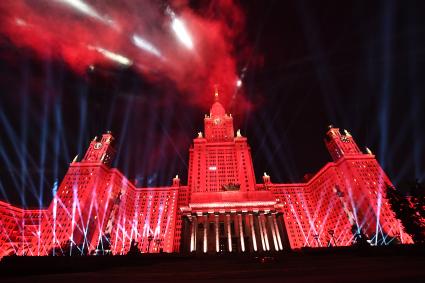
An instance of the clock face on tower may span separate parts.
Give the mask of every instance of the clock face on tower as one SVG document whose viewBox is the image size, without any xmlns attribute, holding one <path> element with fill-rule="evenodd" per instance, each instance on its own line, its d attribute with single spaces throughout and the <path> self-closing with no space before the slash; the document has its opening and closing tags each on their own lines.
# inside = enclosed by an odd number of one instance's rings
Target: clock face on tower
<svg viewBox="0 0 425 283">
<path fill-rule="evenodd" d="M 98 142 L 94 144 L 94 149 L 96 149 L 96 150 L 101 148 L 102 147 L 102 143 Z"/>
<path fill-rule="evenodd" d="M 345 136 L 342 136 L 341 139 L 342 142 L 348 143 L 349 142 L 349 138 Z"/>
<path fill-rule="evenodd" d="M 221 121 L 220 118 L 216 118 L 215 120 L 214 118 L 214 122 L 216 125 L 220 124 Z"/>
</svg>

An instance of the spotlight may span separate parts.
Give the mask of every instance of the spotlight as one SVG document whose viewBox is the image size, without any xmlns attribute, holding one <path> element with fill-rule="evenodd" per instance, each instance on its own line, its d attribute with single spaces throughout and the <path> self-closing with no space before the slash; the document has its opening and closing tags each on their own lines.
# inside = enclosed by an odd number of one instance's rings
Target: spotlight
<svg viewBox="0 0 425 283">
<path fill-rule="evenodd" d="M 188 32 L 183 22 L 180 20 L 176 18 L 173 18 L 172 24 L 172 28 L 176 34 L 179 40 L 189 49 L 193 49 L 193 43 L 189 33 Z"/>
<path fill-rule="evenodd" d="M 175 14 L 174 11 L 172 11 L 170 7 L 167 7 L 166 12 L 171 18 L 172 22 L 171 21 L 171 26 L 177 37 L 188 49 L 193 49 L 193 43 L 191 37 L 184 24 L 182 20 L 178 19 Z"/>
<path fill-rule="evenodd" d="M 101 15 L 98 11 L 93 8 L 93 7 L 81 0 L 57 0 L 57 2 L 68 6 L 76 11 L 94 19 L 104 23 L 108 25 L 114 25 L 114 21 L 106 16 Z"/>
<path fill-rule="evenodd" d="M 132 40 L 135 45 L 140 48 L 158 57 L 161 57 L 161 53 L 160 52 L 156 47 L 146 40 L 141 37 L 137 35 L 133 35 Z"/>
<path fill-rule="evenodd" d="M 90 50 L 95 50 L 100 53 L 105 57 L 122 65 L 126 66 L 130 66 L 134 63 L 130 59 L 120 54 L 112 52 L 108 50 L 101 47 L 94 47 L 89 45 L 88 48 Z"/>
</svg>

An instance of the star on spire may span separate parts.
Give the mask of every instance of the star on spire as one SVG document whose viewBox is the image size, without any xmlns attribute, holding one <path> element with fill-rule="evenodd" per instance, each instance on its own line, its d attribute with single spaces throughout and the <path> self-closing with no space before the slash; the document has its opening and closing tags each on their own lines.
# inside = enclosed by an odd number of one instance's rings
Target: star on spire
<svg viewBox="0 0 425 283">
<path fill-rule="evenodd" d="M 216 83 L 214 86 L 214 95 L 215 101 L 218 101 L 219 97 L 218 85 Z"/>
</svg>

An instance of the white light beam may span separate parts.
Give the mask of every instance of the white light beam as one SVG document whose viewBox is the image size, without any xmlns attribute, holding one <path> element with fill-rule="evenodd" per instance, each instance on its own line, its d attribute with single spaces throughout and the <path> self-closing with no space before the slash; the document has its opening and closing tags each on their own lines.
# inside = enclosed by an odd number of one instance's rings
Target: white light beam
<svg viewBox="0 0 425 283">
<path fill-rule="evenodd" d="M 189 49 L 193 49 L 193 43 L 191 37 L 184 24 L 181 20 L 175 17 L 172 17 L 172 28 L 173 30 L 176 34 L 178 39 Z"/>
<path fill-rule="evenodd" d="M 135 45 L 140 48 L 158 57 L 162 57 L 162 56 L 159 50 L 153 45 L 152 44 L 141 37 L 137 35 L 133 35 L 132 40 Z"/>
<path fill-rule="evenodd" d="M 105 49 L 101 47 L 97 47 L 89 46 L 87 47 L 91 50 L 96 50 L 107 58 L 120 64 L 127 66 L 130 66 L 134 63 L 130 59 L 122 55 Z"/>
<path fill-rule="evenodd" d="M 114 23 L 111 19 L 105 16 L 103 16 L 91 6 L 81 0 L 54 0 L 56 1 L 71 7 L 72 8 L 83 14 L 93 18 L 102 22 L 109 25 L 113 25 Z"/>
</svg>

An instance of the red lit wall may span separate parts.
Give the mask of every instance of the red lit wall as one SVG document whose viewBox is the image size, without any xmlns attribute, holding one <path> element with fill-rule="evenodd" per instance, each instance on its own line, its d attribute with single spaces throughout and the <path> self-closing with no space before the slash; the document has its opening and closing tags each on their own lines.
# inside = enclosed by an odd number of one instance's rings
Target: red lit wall
<svg viewBox="0 0 425 283">
<path fill-rule="evenodd" d="M 4 202 L 0 202 L 0 258 L 3 256 L 14 253 L 17 253 L 19 249 L 19 239 L 18 239 L 22 229 L 22 219 L 23 213 L 21 209 L 14 207 L 9 204 Z"/>
<path fill-rule="evenodd" d="M 174 240 L 174 235 L 176 224 L 176 216 L 178 197 L 178 186 L 174 187 L 154 188 L 132 188 L 126 193 L 116 217 L 116 223 L 113 228 L 111 237 L 113 245 L 111 248 L 113 254 L 126 254 L 130 246 L 132 240 L 138 243 L 138 248 L 143 252 L 173 252 Z"/>
<path fill-rule="evenodd" d="M 36 236 L 41 221 L 41 217 L 45 210 L 25 210 L 0 201 L 0 258 L 6 255 L 14 254 L 21 255 L 32 255 L 30 250 L 31 244 L 31 240 Z"/>
<path fill-rule="evenodd" d="M 81 162 L 77 158 L 72 162 L 57 191 L 56 195 L 46 210 L 25 210 L 0 201 L 0 257 L 14 253 L 21 255 L 45 255 L 59 250 L 69 242 L 93 253 L 107 246 L 113 254 L 124 254 L 128 252 L 131 242 L 135 241 L 142 252 L 181 252 L 183 217 L 196 217 L 207 222 L 208 227 L 215 227 L 214 221 L 227 221 L 228 217 L 241 225 L 235 228 L 236 234 L 243 232 L 242 226 L 258 229 L 254 221 L 249 219 L 251 213 L 265 213 L 281 222 L 276 229 L 285 231 L 281 241 L 289 244 L 282 249 L 309 247 L 342 246 L 350 245 L 354 238 L 352 228 L 361 229 L 371 240 L 371 244 L 386 244 L 396 236 L 404 243 L 412 243 L 411 237 L 404 232 L 402 226 L 391 210 L 386 197 L 386 187 L 392 184 L 371 152 L 362 153 L 350 133 L 331 126 L 326 134 L 325 143 L 333 160 L 303 183 L 285 184 L 272 184 L 271 177 L 265 174 L 262 183 L 257 184 L 252 163 L 251 151 L 246 138 L 233 128 L 233 120 L 217 99 L 204 119 L 204 132 L 198 133 L 189 151 L 188 186 L 181 185 L 177 175 L 170 186 L 154 188 L 138 188 L 118 170 L 110 167 L 115 151 L 113 146 L 114 138 L 109 132 L 91 141 Z M 277 245 L 276 238 L 270 238 L 270 246 Z M 268 225 L 262 228 L 267 235 Z M 215 247 L 215 243 L 209 243 L 208 247 Z"/>
<path fill-rule="evenodd" d="M 190 191 L 188 186 L 180 186 L 179 189 L 177 202 L 176 223 L 174 234 L 174 246 L 173 251 L 175 252 L 179 252 L 180 248 L 181 233 L 182 225 L 182 216 L 179 210 L 179 208 L 186 206 L 189 204 Z"/>
</svg>

